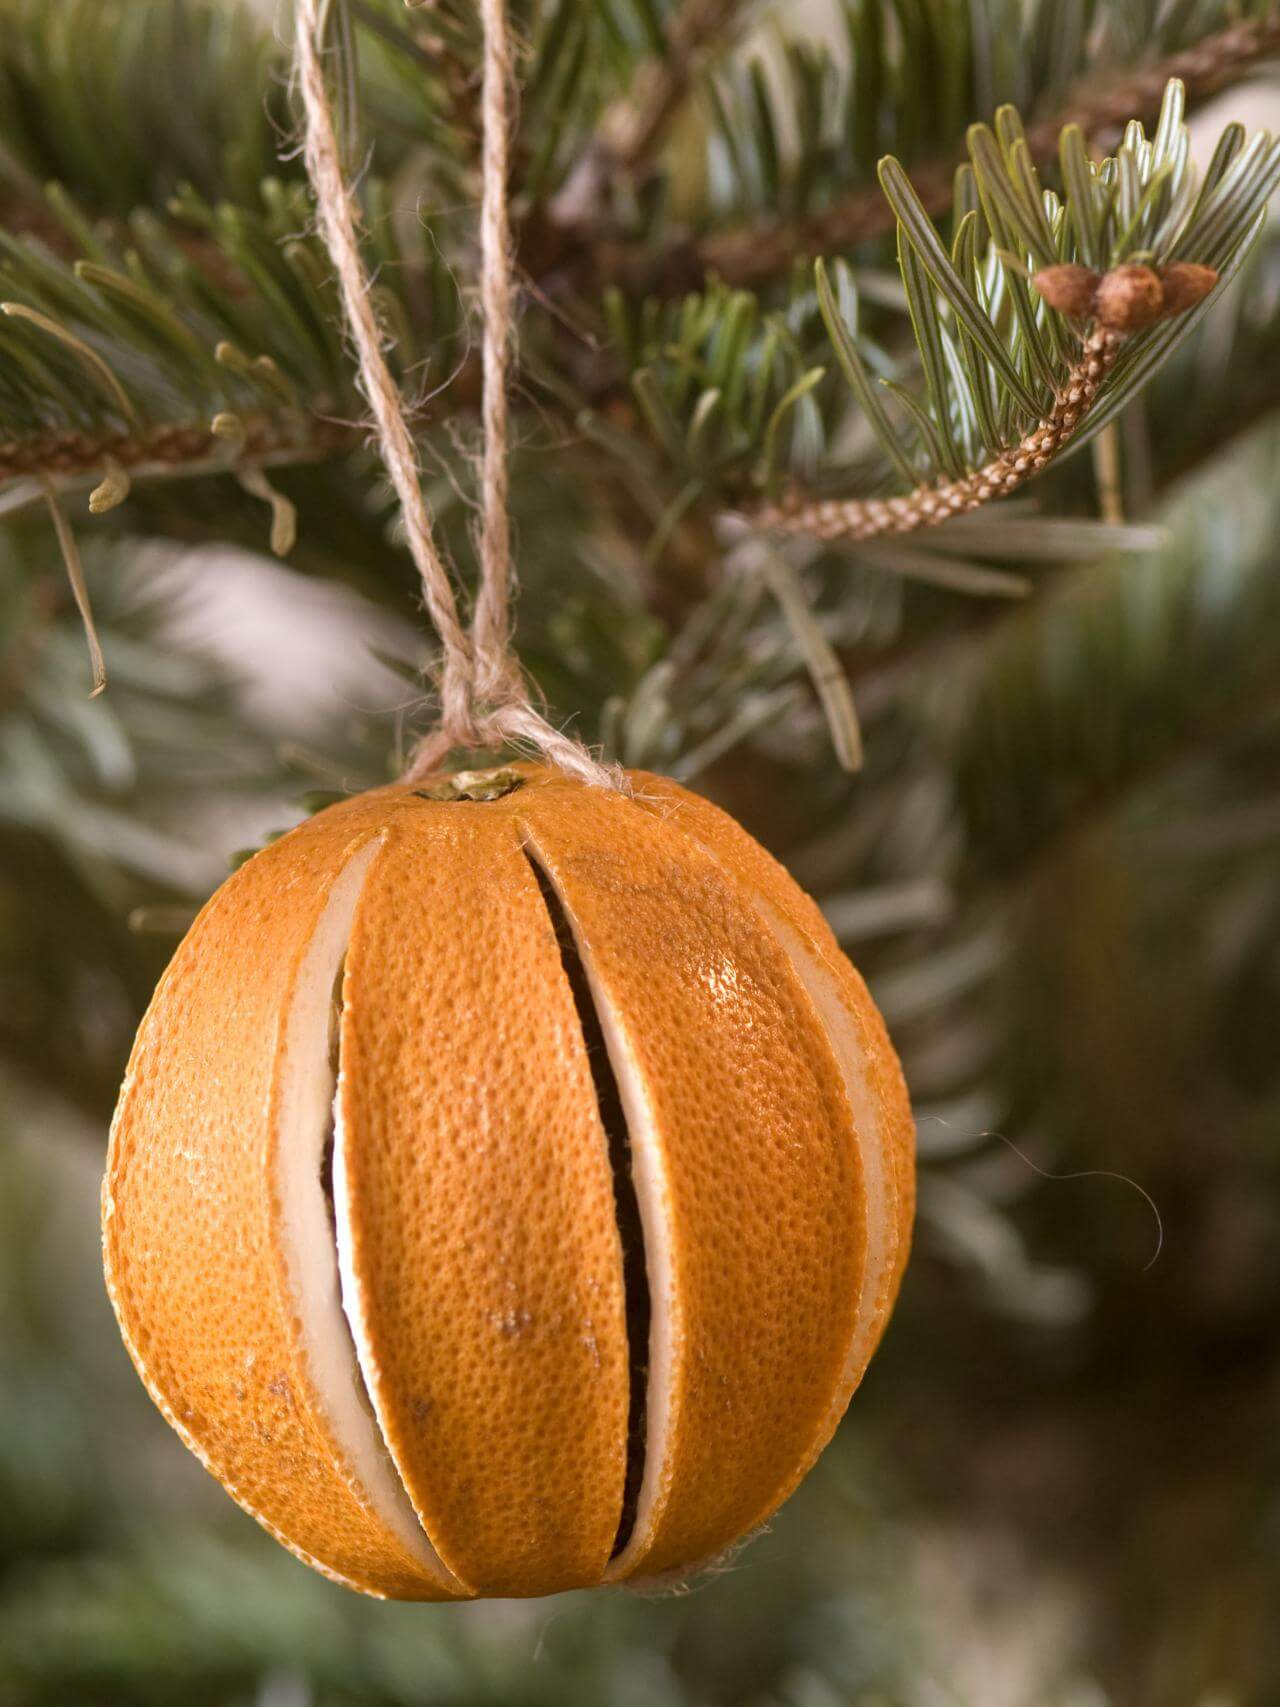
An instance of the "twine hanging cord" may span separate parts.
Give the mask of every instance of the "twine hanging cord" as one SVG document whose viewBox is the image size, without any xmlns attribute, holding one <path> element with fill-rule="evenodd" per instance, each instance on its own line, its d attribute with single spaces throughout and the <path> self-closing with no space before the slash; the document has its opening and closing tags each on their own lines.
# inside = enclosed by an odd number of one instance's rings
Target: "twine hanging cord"
<svg viewBox="0 0 1280 1707">
<path fill-rule="evenodd" d="M 304 113 L 303 155 L 316 202 L 319 229 L 331 257 L 358 363 L 360 385 L 372 412 L 381 454 L 401 506 L 408 546 L 422 581 L 425 606 L 441 642 L 439 726 L 420 742 L 404 775 L 414 781 L 442 767 L 452 749 L 509 746 L 534 750 L 566 774 L 592 786 L 625 787 L 620 769 L 599 764 L 580 743 L 554 728 L 531 704 L 528 685 L 512 649 L 510 610 L 511 557 L 508 478 L 508 375 L 514 316 L 511 238 L 507 203 L 508 145 L 512 99 L 512 63 L 504 0 L 479 0 L 483 26 L 481 259 L 480 272 L 483 368 L 479 549 L 481 576 L 469 630 L 464 626 L 451 573 L 437 543 L 418 458 L 400 393 L 386 360 L 384 335 L 372 303 L 371 280 L 359 247 L 357 204 L 345 178 L 323 62 L 324 0 L 296 0 L 295 67 Z"/>
</svg>

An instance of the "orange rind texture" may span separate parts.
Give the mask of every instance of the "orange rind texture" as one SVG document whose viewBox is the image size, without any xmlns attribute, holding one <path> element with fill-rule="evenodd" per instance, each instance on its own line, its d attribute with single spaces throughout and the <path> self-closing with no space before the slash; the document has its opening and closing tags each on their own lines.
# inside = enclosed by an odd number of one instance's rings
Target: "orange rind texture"
<svg viewBox="0 0 1280 1707">
<path fill-rule="evenodd" d="M 878 1012 L 811 901 L 733 820 L 667 781 L 634 772 L 631 795 L 591 789 L 536 766 L 515 766 L 519 784 L 497 799 L 438 800 L 400 784 L 331 807 L 253 858 L 214 895 L 174 957 L 139 1031 L 112 1132 L 103 1198 L 106 1280 L 126 1344 L 158 1406 L 205 1465 L 278 1540 L 336 1581 L 371 1594 L 419 1601 L 533 1594 L 689 1572 L 770 1517 L 827 1442 L 887 1322 L 908 1250 L 913 1197 L 912 1126 L 901 1075 Z"/>
</svg>

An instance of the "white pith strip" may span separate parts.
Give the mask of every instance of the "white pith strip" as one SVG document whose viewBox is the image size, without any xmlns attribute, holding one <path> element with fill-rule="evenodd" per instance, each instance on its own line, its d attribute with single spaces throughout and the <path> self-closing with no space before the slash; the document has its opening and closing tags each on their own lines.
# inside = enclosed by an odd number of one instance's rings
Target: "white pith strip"
<svg viewBox="0 0 1280 1707">
<path fill-rule="evenodd" d="M 671 1427 L 673 1368 L 679 1338 L 669 1229 L 671 1218 L 670 1192 L 653 1115 L 640 1069 L 623 1026 L 609 1005 L 608 997 L 592 971 L 589 953 L 574 927 L 576 938 L 618 1088 L 629 1138 L 632 1180 L 642 1227 L 646 1276 L 650 1301 L 650 1317 L 645 1412 L 644 1466 L 631 1536 L 606 1573 L 609 1578 L 624 1573 L 635 1553 L 647 1545 L 659 1494 L 665 1487 Z"/>
<path fill-rule="evenodd" d="M 357 1496 L 376 1514 L 412 1559 L 447 1587 L 458 1586 L 439 1559 L 412 1506 L 368 1403 L 368 1371 L 359 1352 L 360 1337 L 344 1306 L 349 1282 L 339 1279 L 345 1232 L 344 1198 L 336 1183 L 342 1144 L 335 1142 L 334 1191 L 338 1230 L 336 1247 L 322 1180 L 323 1155 L 337 1107 L 329 1044 L 331 993 L 348 943 L 355 910 L 367 872 L 380 844 L 375 839 L 361 848 L 335 881 L 300 968 L 287 1024 L 285 1058 L 279 1085 L 278 1188 L 285 1252 L 308 1374 Z"/>
<path fill-rule="evenodd" d="M 671 1431 L 671 1401 L 673 1364 L 682 1331 L 677 1320 L 669 1226 L 671 1218 L 670 1191 L 646 1086 L 624 1024 L 612 1006 L 570 904 L 532 838 L 525 848 L 557 895 L 570 928 L 604 1038 L 609 1061 L 618 1090 L 627 1131 L 632 1181 L 641 1222 L 650 1312 L 645 1418 L 644 1466 L 631 1535 L 624 1549 L 609 1563 L 605 1580 L 625 1575 L 635 1554 L 647 1546 L 659 1496 L 663 1490 Z"/>
<path fill-rule="evenodd" d="M 750 899 L 793 965 L 823 1024 L 844 1084 L 860 1154 L 866 1200 L 866 1254 L 855 1332 L 847 1353 L 844 1374 L 837 1400 L 841 1410 L 848 1397 L 847 1387 L 871 1356 L 884 1314 L 897 1253 L 896 1180 L 891 1176 L 878 1105 L 869 1083 L 868 1064 L 855 1019 L 843 997 L 834 973 L 809 947 L 799 932 L 761 895 L 753 892 Z"/>
<path fill-rule="evenodd" d="M 362 1383 L 362 1396 L 371 1407 L 370 1424 L 376 1415 L 380 1427 L 379 1442 L 409 1521 L 413 1524 L 432 1568 L 447 1588 L 463 1596 L 473 1591 L 454 1574 L 435 1551 L 398 1473 L 385 1433 L 387 1422 L 380 1400 L 382 1386 L 364 1304 L 364 1296 L 355 1267 L 349 1163 L 349 1135 L 342 1114 L 341 1072 L 333 1104 L 335 1142 L 333 1180 L 336 1221 L 337 1266 L 341 1295 L 341 1303 Z"/>
</svg>

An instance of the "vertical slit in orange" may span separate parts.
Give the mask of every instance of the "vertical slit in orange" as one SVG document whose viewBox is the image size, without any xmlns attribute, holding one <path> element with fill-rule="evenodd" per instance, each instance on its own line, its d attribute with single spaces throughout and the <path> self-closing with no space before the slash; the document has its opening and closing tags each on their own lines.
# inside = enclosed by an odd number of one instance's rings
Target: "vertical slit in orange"
<svg viewBox="0 0 1280 1707">
<path fill-rule="evenodd" d="M 603 1029 L 570 921 L 558 894 L 528 848 L 524 851 L 535 876 L 554 931 L 580 1025 L 595 1092 L 600 1119 L 607 1139 L 622 1260 L 629 1371 L 629 1401 L 624 1486 L 620 1517 L 611 1556 L 616 1558 L 626 1546 L 634 1528 L 645 1463 L 649 1331 L 651 1311 L 642 1222 L 631 1170 L 630 1140 L 618 1085 L 611 1064 Z"/>
</svg>

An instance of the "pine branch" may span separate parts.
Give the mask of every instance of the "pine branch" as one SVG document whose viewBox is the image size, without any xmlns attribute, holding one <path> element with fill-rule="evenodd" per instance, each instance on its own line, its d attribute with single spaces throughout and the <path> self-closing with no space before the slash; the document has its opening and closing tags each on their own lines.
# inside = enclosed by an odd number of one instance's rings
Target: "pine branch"
<svg viewBox="0 0 1280 1707">
<path fill-rule="evenodd" d="M 1089 334 L 1048 414 L 1015 445 L 962 479 L 920 486 L 907 495 L 885 499 L 835 499 L 812 502 L 794 494 L 781 503 L 761 505 L 751 513 L 756 527 L 796 533 L 823 540 L 867 540 L 889 534 L 904 534 L 939 525 L 1017 490 L 1024 482 L 1045 469 L 1067 443 L 1094 402 L 1123 345 L 1122 334 L 1102 326 Z"/>
<path fill-rule="evenodd" d="M 43 188 L 51 180 L 67 181 L 96 213 L 123 217 L 140 205 L 158 206 L 184 181 L 208 196 L 250 199 L 262 177 L 278 170 L 275 149 L 287 123 L 277 45 L 250 8 L 192 0 L 160 7 L 127 0 L 0 0 L 0 185 L 10 213 L 24 203 L 42 214 Z"/>
<path fill-rule="evenodd" d="M 1256 433 L 1259 445 L 1274 441 L 1274 425 L 1258 434 L 1259 424 L 1280 405 L 1274 382 L 1280 326 L 1275 310 L 1277 281 L 1280 277 L 1280 244 L 1274 235 L 1253 249 L 1231 291 L 1156 376 L 1136 420 L 1150 437 L 1151 485 L 1130 496 L 1133 515 L 1151 517 L 1152 507 L 1210 461 L 1221 461 L 1225 448 Z M 982 561 L 998 543 L 1024 568 L 1030 559 L 1063 551 L 1063 560 L 1086 566 L 1116 551 L 1168 550 L 1170 532 L 1163 526 L 1129 525 L 1119 531 L 1077 512 L 1093 504 L 1093 478 L 1084 458 L 1065 479 L 1058 480 L 1053 502 L 1071 512 L 1061 520 L 1031 517 L 974 519 L 930 535 L 932 550 L 920 568 L 949 567 L 957 556 Z M 843 662 L 864 717 L 872 717 L 899 701 L 908 683 L 962 677 L 974 658 L 976 640 L 986 649 L 1000 632 L 1025 622 L 1018 603 L 988 596 L 946 608 L 941 622 L 917 622 L 884 647 L 852 649 Z M 871 566 L 902 574 L 898 550 L 889 540 Z M 840 572 L 845 576 L 860 563 L 858 552 L 840 554 Z M 1252 469 L 1264 460 L 1243 445 L 1233 451 Z M 1175 501 L 1188 513 L 1195 513 L 1194 489 Z M 1190 394 L 1197 400 L 1195 409 L 1185 407 Z"/>
<path fill-rule="evenodd" d="M 305 236 L 310 207 L 303 186 L 265 180 L 256 209 L 210 204 L 189 188 L 172 200 L 170 228 L 142 213 L 131 219 L 124 243 L 93 227 L 61 191 L 52 190 L 48 206 L 79 258 L 70 262 L 33 238 L 0 237 L 0 480 L 100 478 L 112 469 L 146 475 L 253 470 L 344 453 L 360 442 L 363 408 L 336 324 L 329 265 L 316 237 Z M 367 185 L 374 246 L 398 289 L 379 286 L 379 302 L 396 336 L 397 361 L 422 384 L 421 348 L 444 360 L 461 358 L 464 312 L 451 273 L 433 247 L 431 233 L 414 224 L 408 250 L 381 210 L 379 183 Z M 191 247 L 194 236 L 213 254 L 212 263 Z"/>
<path fill-rule="evenodd" d="M 889 234 L 894 228 L 894 214 L 876 187 L 860 188 L 806 219 L 792 223 L 755 222 L 715 233 L 657 254 L 606 248 L 603 269 L 609 279 L 652 292 L 686 289 L 691 276 L 715 275 L 731 285 L 747 286 L 783 275 L 798 257 L 842 251 Z M 1031 161 L 1042 167 L 1056 161 L 1060 135 L 1070 125 L 1078 128 L 1093 149 L 1110 146 L 1132 119 L 1146 124 L 1157 118 L 1168 81 L 1176 79 L 1183 83 L 1190 104 L 1200 104 L 1280 52 L 1280 11 L 1271 15 L 1241 21 L 1146 68 L 1120 71 L 1108 83 L 1081 85 L 1056 113 L 1028 127 L 1025 138 Z M 923 206 L 932 216 L 946 215 L 952 203 L 956 157 L 913 165 L 912 179 Z"/>
<path fill-rule="evenodd" d="M 702 59 L 714 44 L 731 35 L 745 0 L 683 0 L 663 27 L 651 16 L 650 34 L 658 34 L 654 52 L 635 67 L 623 91 L 604 107 L 566 179 L 546 205 L 530 206 L 518 232 L 519 257 L 529 276 L 562 291 L 570 281 L 578 294 L 594 294 L 613 277 L 609 266 L 601 265 L 595 242 L 601 228 L 611 224 L 611 209 L 620 194 L 632 195 L 650 167 L 676 114 L 687 104 Z M 605 255 L 617 257 L 606 244 Z"/>
<path fill-rule="evenodd" d="M 636 432 L 646 431 L 672 477 L 655 522 L 655 552 L 671 527 L 701 504 L 737 510 L 755 526 L 856 541 L 931 527 L 1008 493 L 1098 432 L 1156 373 L 1204 316 L 1248 251 L 1280 169 L 1280 144 L 1229 125 L 1200 185 L 1190 163 L 1180 85 L 1168 88 L 1154 139 L 1132 123 L 1115 158 L 1093 163 L 1079 131 L 1068 129 L 1060 144 L 1065 197 L 1041 188 L 1016 112 L 1002 108 L 993 129 L 971 127 L 969 165 L 958 175 L 952 243 L 946 245 L 895 159 L 882 164 L 883 190 L 898 222 L 899 273 L 910 335 L 895 359 L 864 335 L 856 274 L 842 264 L 816 266 L 817 297 L 798 279 L 786 308 L 767 314 L 752 294 L 721 287 L 677 305 L 629 304 L 620 291 L 608 298 L 610 345 L 629 370 L 637 417 L 628 424 L 614 408 L 604 438 L 618 437 L 617 456 L 634 462 Z M 935 578 L 995 586 L 981 564 L 955 565 Z M 882 277 L 872 277 L 878 305 L 891 300 Z"/>
<path fill-rule="evenodd" d="M 71 431 L 46 433 L 0 443 L 0 481 L 49 475 L 67 479 L 99 477 L 111 461 L 142 476 L 181 472 L 192 476 L 246 466 L 274 467 L 302 461 L 318 461 L 358 444 L 363 434 L 357 426 L 313 416 L 288 419 L 261 413 L 240 413 L 236 418 L 240 429 L 230 441 L 212 426 L 180 421 L 153 422 L 137 430 Z"/>
<path fill-rule="evenodd" d="M 930 527 L 1015 490 L 1083 436 L 1095 434 L 1140 387 L 1206 309 L 1220 270 L 1236 268 L 1257 231 L 1267 199 L 1280 176 L 1280 146 L 1260 137 L 1245 151 L 1240 134 L 1228 132 L 1198 196 L 1190 173 L 1178 84 L 1166 96 L 1154 144 L 1131 124 L 1119 156 L 1096 169 L 1087 158 L 1079 130 L 1067 130 L 1062 143 L 1066 201 L 1041 192 L 1016 115 L 1003 111 L 994 136 L 982 126 L 971 131 L 973 189 L 989 231 L 987 257 L 980 263 L 975 249 L 978 211 L 958 215 L 955 243 L 948 254 L 897 162 L 884 162 L 881 179 L 899 222 L 899 259 L 927 394 L 922 403 L 902 393 L 918 444 L 915 453 L 885 412 L 856 341 L 856 295 L 845 276 L 850 312 L 844 313 L 820 262 L 818 299 L 851 390 L 889 465 L 911 488 L 901 497 L 806 498 L 797 492 L 754 509 L 756 525 L 828 539 L 862 540 Z M 1036 306 L 1026 286 L 1027 266 L 1033 267 L 1041 301 Z M 1078 326 L 1094 323 L 1078 354 Z M 920 478 L 920 450 L 929 471 Z"/>
<path fill-rule="evenodd" d="M 971 26 L 958 25 L 948 8 L 914 17 L 902 48 L 881 0 L 846 0 L 857 75 L 838 98 L 834 60 L 812 46 L 786 42 L 789 110 L 768 111 L 781 96 L 750 66 L 729 111 L 711 101 L 706 147 L 720 150 L 727 122 L 743 161 L 776 152 L 782 134 L 801 138 L 798 159 L 774 164 L 783 182 L 741 186 L 756 217 L 697 237 L 671 238 L 668 191 L 636 202 L 633 182 L 686 98 L 705 49 L 728 33 L 742 0 L 689 0 L 664 23 L 661 4 L 645 4 L 625 28 L 572 0 L 551 0 L 539 10 L 528 62 L 517 180 L 526 209 L 520 255 L 541 289 L 589 296 L 605 282 L 660 295 L 700 287 L 710 273 L 731 283 L 777 278 L 800 256 L 829 252 L 892 229 L 871 180 L 877 156 L 891 151 L 908 161 L 927 207 L 944 212 L 950 195 L 954 144 L 970 114 L 1011 98 L 1033 112 L 1057 106 L 1027 132 L 1034 158 L 1049 159 L 1061 125 L 1075 120 L 1097 144 L 1126 117 L 1154 113 L 1165 78 L 1181 75 L 1194 102 L 1276 50 L 1280 14 L 1255 0 L 1189 9 L 1167 7 L 1146 40 L 1132 41 L 1126 0 L 1101 0 L 1086 32 L 1080 18 L 1058 19 L 1049 0 L 1021 9 L 1013 42 L 984 41 L 997 25 L 980 7 Z M 43 202 L 48 180 L 65 181 L 95 218 L 159 204 L 181 179 L 209 198 L 252 206 L 264 175 L 298 170 L 274 158 L 289 128 L 280 45 L 240 7 L 200 0 L 2 0 L 0 41 L 0 202 L 5 227 L 65 247 L 65 236 Z M 435 197 L 458 206 L 473 194 L 475 21 L 464 7 L 440 3 L 425 14 L 378 0 L 346 0 L 362 46 L 354 74 L 379 174 L 394 170 L 414 152 L 429 159 Z M 1143 49 L 1164 55 L 1154 66 L 1118 75 L 1101 93 L 1080 82 L 1099 54 L 1122 63 Z M 178 113 L 150 76 L 157 57 L 182 65 L 186 100 Z M 1221 14 L 1232 21 L 1200 43 L 1185 40 Z"/>
<path fill-rule="evenodd" d="M 1092 432 L 1159 367 L 1195 317 L 1129 339 L 1082 414 L 1076 405 L 1094 364 L 1079 372 L 1080 329 L 1032 297 L 1024 273 L 1076 257 L 1099 267 L 1149 252 L 1161 265 L 1195 258 L 1221 270 L 1234 262 L 1280 163 L 1280 151 L 1229 128 L 1198 202 L 1191 183 L 1178 92 L 1169 96 L 1153 143 L 1132 126 L 1113 164 L 1095 168 L 1076 129 L 1064 134 L 1065 199 L 1040 191 L 1028 138 L 1011 109 L 971 134 L 973 161 L 957 178 L 955 242 L 949 256 L 899 167 L 884 168 L 918 352 L 885 402 L 869 371 L 893 373 L 889 356 L 859 342 L 854 276 L 838 268 L 818 318 L 812 293 L 799 281 L 785 310 L 767 312 L 751 294 L 718 287 L 671 310 L 612 291 L 598 342 L 579 341 L 553 314 L 527 315 L 521 355 L 524 377 L 572 418 L 600 460 L 632 461 L 646 431 L 681 481 L 656 507 L 654 553 L 698 506 L 765 504 L 761 518 L 791 528 L 836 527 L 833 508 L 814 516 L 808 502 L 844 504 L 842 527 L 902 531 L 1005 491 Z M 257 468 L 344 452 L 364 411 L 336 329 L 327 260 L 310 237 L 304 187 L 267 179 L 253 208 L 210 202 L 187 190 L 171 201 L 171 226 L 136 213 L 125 232 L 105 233 L 56 191 L 47 211 L 82 257 L 73 269 L 35 240 L 0 239 L 0 297 L 30 316 L 0 327 L 10 366 L 0 377 L 0 476 Z M 467 221 L 428 231 L 390 218 L 388 189 L 373 175 L 364 181 L 380 296 L 403 375 L 414 376 L 427 349 L 455 407 L 471 402 L 464 313 L 453 264 Z M 860 416 L 882 447 L 841 468 L 833 449 Z M 913 502 L 883 496 L 886 472 L 894 469 Z M 560 64 L 559 52 L 544 40 L 534 70 Z M 838 364 L 850 382 L 843 395 L 830 372 Z M 544 81 L 534 102 L 553 99 Z"/>
<path fill-rule="evenodd" d="M 602 125 L 604 166 L 616 168 L 634 175 L 652 155 L 671 120 L 688 95 L 703 52 L 725 34 L 742 8 L 743 0 L 685 0 L 665 31 L 665 51 L 641 67 L 631 91 L 606 114 Z"/>
</svg>

